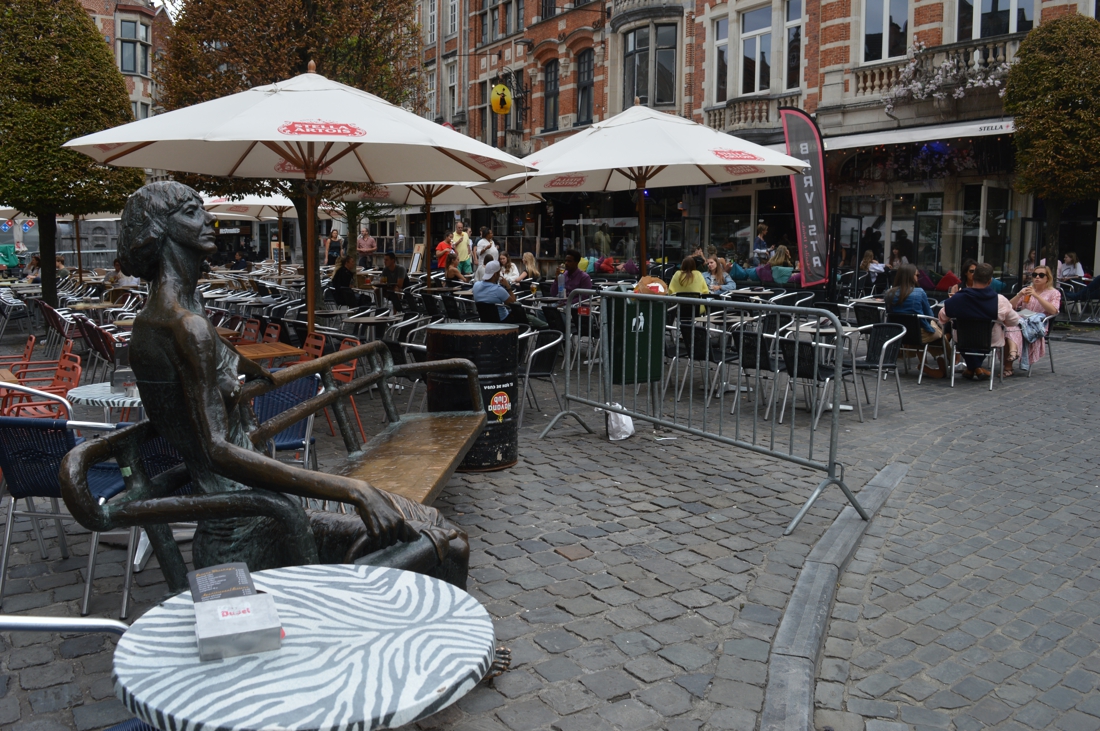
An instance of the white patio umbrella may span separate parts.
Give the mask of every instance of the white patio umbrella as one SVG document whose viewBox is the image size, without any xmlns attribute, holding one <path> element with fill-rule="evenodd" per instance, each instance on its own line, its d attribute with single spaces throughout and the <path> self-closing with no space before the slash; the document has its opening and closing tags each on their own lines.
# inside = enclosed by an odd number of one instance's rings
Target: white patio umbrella
<svg viewBox="0 0 1100 731">
<path fill-rule="evenodd" d="M 371 94 L 314 74 L 314 64 L 310 61 L 310 73 L 116 127 L 69 141 L 67 145 L 102 163 L 130 167 L 155 168 L 227 177 L 305 179 L 307 183 L 306 265 L 315 272 L 314 215 L 319 188 L 313 180 L 367 183 L 439 181 L 461 182 L 486 181 L 530 169 L 517 158 L 423 118 Z M 313 327 L 313 277 L 307 278 L 307 319 Z"/>
<path fill-rule="evenodd" d="M 424 267 L 427 272 L 432 255 L 431 208 L 433 204 L 448 205 L 481 205 L 485 206 L 539 202 L 543 199 L 536 194 L 522 193 L 510 193 L 481 187 L 475 184 L 455 184 L 439 182 L 413 183 L 377 186 L 365 192 L 349 194 L 343 200 L 386 203 L 398 206 L 424 205 L 426 214 Z"/>
<path fill-rule="evenodd" d="M 646 234 L 644 188 L 719 184 L 738 180 L 800 173 L 807 166 L 800 160 L 715 130 L 685 118 L 636 105 L 619 114 L 532 154 L 523 160 L 538 170 L 532 174 L 508 176 L 485 187 L 509 192 L 546 193 L 577 191 L 638 191 L 640 257 L 644 271 L 646 258 Z"/>
</svg>

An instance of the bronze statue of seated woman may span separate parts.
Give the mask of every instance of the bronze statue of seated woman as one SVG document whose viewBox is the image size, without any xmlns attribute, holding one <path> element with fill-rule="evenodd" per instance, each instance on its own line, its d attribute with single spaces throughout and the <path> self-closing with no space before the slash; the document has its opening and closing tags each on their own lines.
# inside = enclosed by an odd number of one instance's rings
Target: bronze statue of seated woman
<svg viewBox="0 0 1100 731">
<path fill-rule="evenodd" d="M 66 501 L 79 521 L 96 530 L 127 525 L 154 525 L 187 519 L 198 519 L 192 554 L 195 567 L 242 560 L 255 570 L 298 564 L 363 561 L 418 571 L 465 586 L 469 552 L 467 535 L 431 508 L 377 489 L 360 480 L 297 468 L 267 457 L 249 440 L 248 427 L 255 424 L 247 400 L 241 400 L 242 380 L 271 379 L 271 374 L 243 356 L 219 336 L 206 316 L 202 295 L 195 290 L 204 258 L 216 250 L 212 217 L 195 191 L 177 182 L 158 182 L 143 187 L 130 198 L 122 215 L 119 251 L 123 272 L 149 282 L 149 300 L 134 321 L 129 357 L 151 429 L 166 439 L 184 460 L 174 482 L 191 481 L 193 496 L 169 497 L 152 490 L 143 475 L 109 505 L 93 505 L 72 486 L 82 480 L 74 465 L 62 466 Z M 162 546 L 164 531 L 149 531 L 171 587 L 183 581 L 181 560 Z M 356 508 L 353 514 L 306 510 L 301 497 L 340 501 Z M 113 456 L 135 456 L 133 447 L 108 436 Z"/>
</svg>

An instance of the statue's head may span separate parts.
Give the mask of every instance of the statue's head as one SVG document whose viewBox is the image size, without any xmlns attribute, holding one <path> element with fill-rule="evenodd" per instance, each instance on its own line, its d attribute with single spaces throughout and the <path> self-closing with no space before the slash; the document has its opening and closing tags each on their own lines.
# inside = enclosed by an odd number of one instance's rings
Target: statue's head
<svg viewBox="0 0 1100 731">
<path fill-rule="evenodd" d="M 195 251 L 200 259 L 216 251 L 213 226 L 214 216 L 204 210 L 201 196 L 192 188 L 174 181 L 152 183 L 141 188 L 129 198 L 122 214 L 118 247 L 123 273 L 149 280 L 154 279 L 160 268 L 165 246 L 172 245 Z"/>
</svg>

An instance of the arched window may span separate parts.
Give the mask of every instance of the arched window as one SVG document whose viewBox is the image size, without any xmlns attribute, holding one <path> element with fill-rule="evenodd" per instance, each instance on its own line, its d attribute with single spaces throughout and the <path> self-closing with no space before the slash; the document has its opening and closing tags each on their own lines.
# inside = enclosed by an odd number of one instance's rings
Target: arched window
<svg viewBox="0 0 1100 731">
<path fill-rule="evenodd" d="M 544 71 L 545 84 L 544 99 L 544 131 L 558 129 L 559 101 L 559 64 L 557 60 L 553 60 L 546 64 Z"/>
<path fill-rule="evenodd" d="M 586 49 L 577 55 L 577 118 L 576 123 L 579 125 L 590 124 L 593 120 L 594 65 L 594 50 Z"/>
</svg>

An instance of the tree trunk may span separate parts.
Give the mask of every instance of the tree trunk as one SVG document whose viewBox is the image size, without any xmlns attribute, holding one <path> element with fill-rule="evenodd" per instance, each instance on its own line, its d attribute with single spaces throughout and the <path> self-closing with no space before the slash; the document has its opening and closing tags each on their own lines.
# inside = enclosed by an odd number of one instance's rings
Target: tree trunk
<svg viewBox="0 0 1100 731">
<path fill-rule="evenodd" d="M 1048 266 L 1057 271 L 1059 256 L 1059 235 L 1060 225 L 1065 207 L 1064 202 L 1044 200 L 1046 216 L 1045 246 L 1038 259 L 1045 259 Z"/>
<path fill-rule="evenodd" d="M 56 240 L 57 232 L 56 213 L 36 211 L 35 214 L 37 218 L 39 231 L 39 247 L 41 275 L 42 299 L 52 307 L 56 308 L 58 304 L 57 295 L 56 266 Z"/>
</svg>

